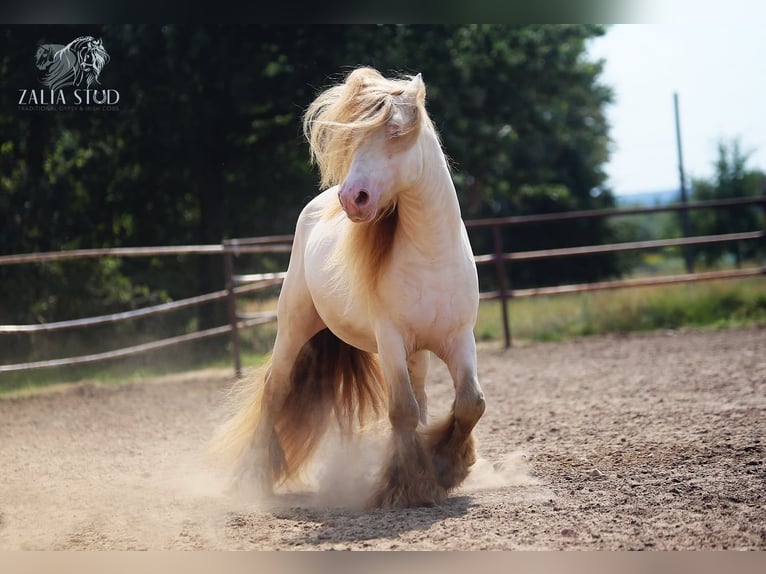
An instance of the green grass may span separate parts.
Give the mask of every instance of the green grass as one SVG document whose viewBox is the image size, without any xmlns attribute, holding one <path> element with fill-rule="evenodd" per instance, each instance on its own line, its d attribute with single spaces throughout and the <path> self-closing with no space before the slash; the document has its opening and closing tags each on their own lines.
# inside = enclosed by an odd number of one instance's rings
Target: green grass
<svg viewBox="0 0 766 574">
<path fill-rule="evenodd" d="M 508 304 L 513 341 L 556 341 L 586 335 L 694 327 L 719 327 L 766 323 L 766 276 L 673 285 L 630 288 L 589 293 L 517 299 Z M 0 393 L 4 393 L 44 386 L 82 381 L 112 384 L 144 380 L 169 374 L 202 369 L 230 369 L 233 375 L 233 363 L 228 346 L 221 343 L 215 352 L 205 353 L 186 345 L 125 359 L 94 364 L 5 374 L 0 374 Z M 242 358 L 244 367 L 256 366 L 264 362 L 273 343 L 276 327 L 274 323 L 242 331 Z M 499 301 L 488 301 L 481 304 L 475 332 L 479 341 L 502 340 L 502 327 Z M 273 308 L 274 300 L 244 304 L 247 311 Z"/>
<path fill-rule="evenodd" d="M 552 341 L 587 335 L 695 327 L 720 327 L 753 324 L 766 324 L 766 277 L 755 277 L 673 285 L 638 287 L 588 293 L 517 299 L 510 301 L 508 306 L 512 336 L 515 340 Z M 475 331 L 477 339 L 485 341 L 503 338 L 500 303 L 496 301 L 482 302 Z"/>
</svg>

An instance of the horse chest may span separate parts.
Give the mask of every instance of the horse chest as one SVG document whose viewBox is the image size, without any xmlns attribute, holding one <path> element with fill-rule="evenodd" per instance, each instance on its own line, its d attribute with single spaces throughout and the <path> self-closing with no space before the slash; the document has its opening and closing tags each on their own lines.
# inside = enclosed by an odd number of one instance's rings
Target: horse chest
<svg viewBox="0 0 766 574">
<path fill-rule="evenodd" d="M 467 241 L 449 244 L 440 243 L 438 252 L 429 252 L 418 248 L 402 234 L 395 242 L 389 255 L 377 266 L 357 268 L 356 273 L 346 259 L 354 254 L 341 249 L 341 238 L 351 223 L 340 217 L 334 220 L 317 220 L 311 227 L 303 252 L 305 279 L 315 307 L 323 322 L 339 337 L 354 346 L 372 352 L 376 351 L 375 326 L 382 321 L 396 325 L 405 339 L 418 348 L 439 346 L 456 333 L 472 328 L 478 305 L 478 285 L 475 265 Z M 375 276 L 375 282 L 365 280 L 368 276 Z M 359 269 L 368 271 L 360 274 Z"/>
<path fill-rule="evenodd" d="M 476 282 L 475 267 L 460 260 L 451 260 L 448 265 L 443 262 L 431 265 L 420 262 L 394 264 L 380 280 L 378 295 L 391 320 L 395 322 L 415 340 L 436 344 L 456 331 L 462 330 L 474 323 L 478 301 L 478 287 Z"/>
</svg>

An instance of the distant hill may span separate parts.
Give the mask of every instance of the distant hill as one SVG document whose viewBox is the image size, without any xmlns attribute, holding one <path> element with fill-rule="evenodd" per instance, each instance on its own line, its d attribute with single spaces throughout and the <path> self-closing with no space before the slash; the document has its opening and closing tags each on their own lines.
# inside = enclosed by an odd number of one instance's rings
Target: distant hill
<svg viewBox="0 0 766 574">
<path fill-rule="evenodd" d="M 655 206 L 676 203 L 680 202 L 680 189 L 667 190 L 646 192 L 633 193 L 620 195 L 615 195 L 618 207 L 637 206 Z"/>
</svg>

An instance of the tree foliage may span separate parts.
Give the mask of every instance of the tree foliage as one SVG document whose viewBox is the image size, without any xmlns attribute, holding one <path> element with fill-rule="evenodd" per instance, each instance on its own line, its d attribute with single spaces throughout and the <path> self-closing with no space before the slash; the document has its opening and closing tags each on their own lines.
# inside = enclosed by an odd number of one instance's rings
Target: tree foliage
<svg viewBox="0 0 766 574">
<path fill-rule="evenodd" d="M 766 193 L 766 173 L 746 168 L 750 153 L 742 151 L 739 140 L 719 141 L 717 148 L 717 158 L 714 165 L 714 174 L 711 180 L 697 179 L 692 182 L 692 199 L 699 201 L 744 197 L 753 197 Z M 762 226 L 762 214 L 757 206 L 738 206 L 722 209 L 695 210 L 690 213 L 695 234 L 708 235 L 754 231 Z M 696 248 L 697 255 L 708 265 L 712 265 L 727 256 L 733 259 L 737 266 L 741 265 L 743 259 L 755 256 L 761 247 L 756 242 L 719 243 L 706 245 Z"/>
<path fill-rule="evenodd" d="M 205 25 L 108 25 L 104 26 L 7 27 L 0 31 L 0 176 L 0 248 L 4 254 L 77 248 L 212 243 L 228 238 L 292 232 L 297 213 L 317 191 L 317 178 L 300 131 L 300 116 L 317 92 L 359 65 L 372 65 L 386 74 L 422 72 L 428 88 L 428 106 L 450 158 L 465 218 L 606 207 L 614 204 L 603 173 L 608 151 L 608 127 L 603 111 L 612 94 L 599 80 L 602 64 L 586 58 L 587 41 L 604 33 L 602 26 L 585 25 L 512 27 L 504 25 Z M 0 323 L 56 320 L 101 313 L 105 308 L 197 294 L 222 287 L 221 263 L 214 257 L 200 257 L 194 260 L 158 259 L 83 262 L 79 265 L 0 267 Z M 84 33 L 101 38 L 112 59 L 101 74 L 101 87 L 120 91 L 119 112 L 24 112 L 17 109 L 18 89 L 39 87 L 33 57 L 41 43 L 64 43 Z M 609 228 L 590 222 L 514 230 L 506 239 L 516 250 L 608 241 Z M 617 272 L 612 256 L 515 269 L 516 284 L 593 279 Z M 201 323 L 220 323 L 220 310 L 200 317 Z M 488 252 L 488 239 L 476 236 L 475 250 Z"/>
</svg>

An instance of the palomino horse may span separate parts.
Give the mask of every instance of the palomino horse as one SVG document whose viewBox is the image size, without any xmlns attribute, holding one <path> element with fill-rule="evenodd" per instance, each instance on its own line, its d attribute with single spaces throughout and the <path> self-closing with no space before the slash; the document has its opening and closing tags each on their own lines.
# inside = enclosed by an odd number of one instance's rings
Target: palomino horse
<svg viewBox="0 0 766 574">
<path fill-rule="evenodd" d="M 473 332 L 479 300 L 476 268 L 451 176 L 438 136 L 424 106 L 426 89 L 420 75 L 405 79 L 386 79 L 370 67 L 352 71 L 344 82 L 321 93 L 304 116 L 304 129 L 326 190 L 307 204 L 298 220 L 290 262 L 278 303 L 278 329 L 270 364 L 263 380 L 248 381 L 242 389 L 238 410 L 221 432 L 217 443 L 237 461 L 236 483 L 270 493 L 276 483 L 296 476 L 306 464 L 333 418 L 348 436 L 387 406 L 392 431 L 390 452 L 367 504 L 371 507 L 432 505 L 441 501 L 464 480 L 476 458 L 472 430 L 484 412 L 485 402 L 477 377 L 476 347 Z M 445 362 L 454 381 L 455 397 L 450 414 L 440 422 L 428 425 L 425 382 L 430 350 Z"/>
</svg>

